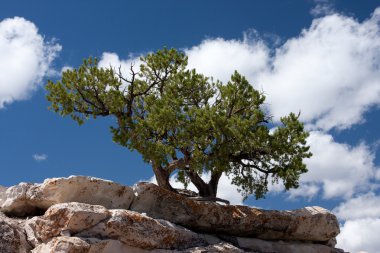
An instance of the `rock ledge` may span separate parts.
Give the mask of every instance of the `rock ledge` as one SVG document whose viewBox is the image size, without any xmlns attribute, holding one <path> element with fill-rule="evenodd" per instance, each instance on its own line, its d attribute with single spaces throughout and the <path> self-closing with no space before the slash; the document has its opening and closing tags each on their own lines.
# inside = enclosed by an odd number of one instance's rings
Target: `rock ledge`
<svg viewBox="0 0 380 253">
<path fill-rule="evenodd" d="M 102 179 L 82 176 L 71 176 L 67 178 L 58 178 L 46 179 L 42 184 L 23 183 L 7 188 L 0 186 L 0 252 L 15 253 L 124 253 L 128 252 L 143 253 L 158 253 L 181 252 L 193 253 L 210 252 L 258 252 L 299 253 L 303 252 L 316 253 L 336 253 L 345 251 L 334 248 L 339 230 L 339 225 L 335 215 L 320 207 L 310 207 L 289 211 L 274 211 L 257 209 L 245 206 L 221 205 L 216 203 L 198 202 L 181 195 L 168 191 L 149 183 L 138 183 L 133 188 Z"/>
</svg>

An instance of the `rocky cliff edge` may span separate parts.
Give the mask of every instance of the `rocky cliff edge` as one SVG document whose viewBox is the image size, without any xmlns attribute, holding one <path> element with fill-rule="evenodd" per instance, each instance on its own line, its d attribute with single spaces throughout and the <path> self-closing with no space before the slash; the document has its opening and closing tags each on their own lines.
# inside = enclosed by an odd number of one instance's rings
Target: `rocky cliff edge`
<svg viewBox="0 0 380 253">
<path fill-rule="evenodd" d="M 79 176 L 71 176 L 67 178 L 58 178 L 46 179 L 42 184 L 22 183 L 8 188 L 0 187 L 0 253 L 149 253 L 187 252 L 192 253 L 219 252 L 296 253 L 339 253 L 345 251 L 335 248 L 336 238 L 339 232 L 339 224 L 335 216 L 326 209 L 314 206 L 290 211 L 277 211 L 257 209 L 245 206 L 225 205 L 212 202 L 202 202 L 171 192 L 149 183 L 139 183 L 131 187 L 98 178 Z"/>
</svg>

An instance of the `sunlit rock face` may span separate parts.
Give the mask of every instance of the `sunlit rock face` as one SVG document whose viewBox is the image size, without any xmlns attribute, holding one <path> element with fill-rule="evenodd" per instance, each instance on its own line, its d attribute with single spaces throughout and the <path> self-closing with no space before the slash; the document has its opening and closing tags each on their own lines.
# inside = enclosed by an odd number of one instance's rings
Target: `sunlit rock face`
<svg viewBox="0 0 380 253">
<path fill-rule="evenodd" d="M 139 183 L 132 187 L 125 186 L 109 181 L 96 178 L 80 176 L 73 176 L 66 178 L 46 179 L 42 184 L 23 183 L 7 188 L 0 186 L 0 252 L 13 253 L 116 253 L 132 252 L 136 253 L 211 252 L 254 252 L 267 253 L 271 252 L 286 253 L 336 253 L 344 251 L 335 248 L 335 238 L 339 232 L 339 225 L 335 216 L 327 210 L 320 207 L 308 207 L 291 211 L 275 211 L 257 209 L 245 206 L 223 205 L 212 202 L 201 202 L 179 194 L 171 192 L 149 183 Z"/>
<path fill-rule="evenodd" d="M 121 185 L 110 181 L 92 177 L 80 176 L 71 176 L 67 178 L 58 178 L 46 179 L 42 184 L 21 183 L 18 185 L 10 187 L 3 194 L 4 201 L 0 202 L 1 210 L 5 213 L 16 216 L 24 216 L 36 214 L 40 214 L 51 206 L 58 203 L 77 202 L 101 205 L 108 208 L 119 208 L 128 209 L 133 199 L 133 192 L 131 187 Z M 2 195 L 0 192 L 0 200 Z"/>
<path fill-rule="evenodd" d="M 339 225 L 336 217 L 327 210 L 320 207 L 307 207 L 292 211 L 271 211 L 252 208 L 246 206 L 220 205 L 216 203 L 206 202 L 199 202 L 166 190 L 153 184 L 145 183 L 139 183 L 134 188 L 136 196 L 130 208 L 132 210 L 146 213 L 149 217 L 164 219 L 183 226 L 191 228 L 197 231 L 208 233 L 219 233 L 240 236 L 245 236 L 271 240 L 295 240 L 319 242 L 324 242 L 334 238 L 339 232 Z"/>
</svg>

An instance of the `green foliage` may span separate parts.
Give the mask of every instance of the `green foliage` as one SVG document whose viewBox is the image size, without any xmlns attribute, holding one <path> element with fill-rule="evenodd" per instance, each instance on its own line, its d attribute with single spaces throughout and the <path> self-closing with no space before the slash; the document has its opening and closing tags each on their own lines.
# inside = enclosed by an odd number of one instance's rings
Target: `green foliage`
<svg viewBox="0 0 380 253">
<path fill-rule="evenodd" d="M 302 159 L 312 156 L 305 141 L 308 136 L 297 116 L 293 113 L 281 119 L 282 124 L 270 132 L 269 125 L 270 118 L 263 108 L 265 97 L 262 93 L 254 89 L 244 77 L 235 72 L 227 84 L 223 84 L 187 68 L 187 58 L 184 54 L 173 49 L 164 49 L 141 58 L 143 62 L 137 71 L 131 66 L 131 73 L 128 79 L 111 67 L 106 69 L 97 67 L 97 59 L 89 58 L 77 69 L 64 71 L 61 81 L 49 82 L 46 87 L 49 93 L 47 98 L 51 103 L 51 109 L 65 116 L 70 116 L 81 125 L 88 117 L 107 116 L 114 116 L 118 123 L 111 128 L 114 142 L 141 153 L 145 161 L 162 167 L 170 173 L 178 170 L 178 179 L 185 184 L 189 183 L 188 171 L 193 171 L 200 175 L 204 172 L 218 173 L 223 172 L 231 177 L 233 184 L 237 185 L 244 197 L 253 194 L 260 199 L 268 190 L 267 185 L 282 180 L 287 189 L 297 187 L 300 175 L 307 171 Z"/>
</svg>

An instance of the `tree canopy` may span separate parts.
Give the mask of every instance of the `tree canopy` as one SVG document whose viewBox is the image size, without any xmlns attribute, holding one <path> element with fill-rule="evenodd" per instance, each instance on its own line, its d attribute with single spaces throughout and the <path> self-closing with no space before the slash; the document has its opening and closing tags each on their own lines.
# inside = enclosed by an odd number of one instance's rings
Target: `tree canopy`
<svg viewBox="0 0 380 253">
<path fill-rule="evenodd" d="M 192 182 L 197 188 L 201 197 L 216 197 L 219 179 L 224 172 L 239 189 L 244 197 L 255 194 L 256 198 L 262 198 L 268 190 L 268 184 L 282 181 L 286 189 L 298 187 L 300 175 L 308 171 L 302 159 L 311 157 L 306 141 L 308 134 L 296 115 L 292 113 L 282 118 L 278 126 L 271 125 L 271 118 L 264 106 L 265 97 L 263 93 L 253 88 L 246 78 L 235 71 L 232 75 L 230 81 L 224 84 L 187 68 L 187 58 L 185 54 L 174 49 L 164 49 L 141 57 L 141 66 L 130 66 L 130 75 L 126 75 L 116 68 L 100 68 L 95 58 L 87 58 L 79 68 L 65 71 L 57 82 L 49 81 L 46 87 L 48 91 L 47 99 L 51 102 L 51 109 L 64 116 L 70 116 L 80 124 L 91 118 L 113 116 L 116 120 L 111 129 L 114 142 L 140 153 L 145 161 L 151 164 L 159 185 L 173 191 L 168 178 L 175 173 L 178 180 L 186 185 Z M 211 179 L 207 182 L 201 178 L 203 173 L 209 173 Z"/>
</svg>

